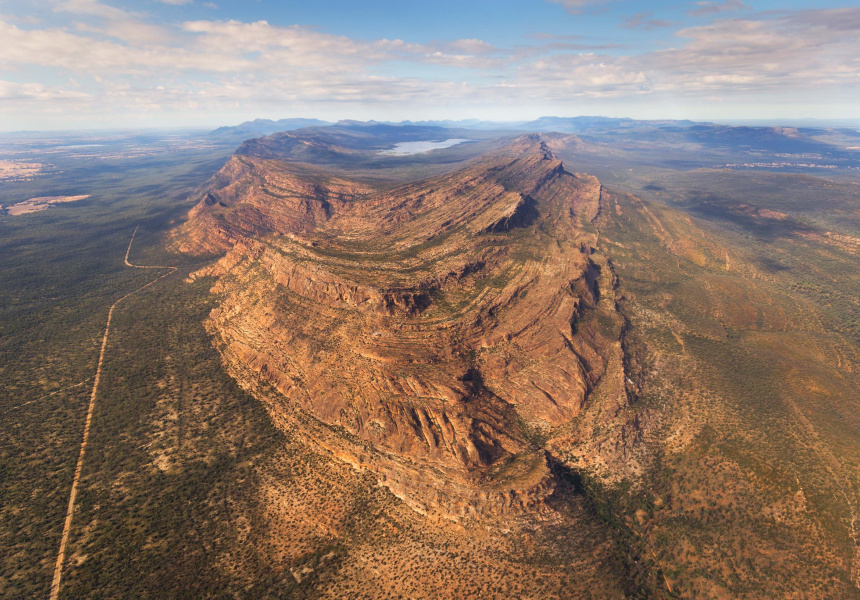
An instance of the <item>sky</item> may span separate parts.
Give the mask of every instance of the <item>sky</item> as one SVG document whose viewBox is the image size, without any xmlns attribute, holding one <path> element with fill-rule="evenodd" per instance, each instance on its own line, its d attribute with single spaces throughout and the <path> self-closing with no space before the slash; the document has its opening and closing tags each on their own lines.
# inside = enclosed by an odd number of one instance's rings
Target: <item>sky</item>
<svg viewBox="0 0 860 600">
<path fill-rule="evenodd" d="M 634 2 L 615 0 L 234 0 L 0 0 L 0 131 L 29 130 L 220 126 L 257 118 L 373 119 L 390 121 L 447 119 L 528 120 L 543 116 L 598 115 L 652 119 L 738 120 L 743 119 L 860 118 L 860 3 L 856 0 L 702 0 Z"/>
</svg>

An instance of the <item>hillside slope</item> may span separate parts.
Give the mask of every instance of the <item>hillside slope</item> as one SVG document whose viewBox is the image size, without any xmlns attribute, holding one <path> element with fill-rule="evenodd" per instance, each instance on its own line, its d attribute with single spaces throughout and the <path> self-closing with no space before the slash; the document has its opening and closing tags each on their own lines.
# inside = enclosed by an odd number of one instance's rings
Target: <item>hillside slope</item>
<svg viewBox="0 0 860 600">
<path fill-rule="evenodd" d="M 206 323 L 230 375 L 264 403 L 277 426 L 373 478 L 431 523 L 455 523 L 469 540 L 481 530 L 491 548 L 509 531 L 543 542 L 545 559 L 563 569 L 576 569 L 571 547 L 596 542 L 618 561 L 612 575 L 588 569 L 588 577 L 607 582 L 606 594 L 696 597 L 858 597 L 858 466 L 856 421 L 860 356 L 850 321 L 841 322 L 833 307 L 853 306 L 829 275 L 844 272 L 843 285 L 853 289 L 853 245 L 805 227 L 788 227 L 775 210 L 741 206 L 745 226 L 781 224 L 776 236 L 754 240 L 704 218 L 701 205 L 650 201 L 568 169 L 557 157 L 594 159 L 607 153 L 572 136 L 550 135 L 511 138 L 488 152 L 431 177 L 377 181 L 330 167 L 332 156 L 294 155 L 292 137 L 288 159 L 252 152 L 236 155 L 199 195 L 199 202 L 174 237 L 174 246 L 193 253 L 219 252 L 224 256 L 192 278 L 212 277 L 219 304 Z M 788 268 L 775 270 L 776 258 L 808 261 L 805 280 Z M 587 598 L 590 590 L 548 586 L 541 594 Z M 568 542 L 549 545 L 543 534 L 560 525 Z M 829 288 L 833 306 L 817 303 L 808 291 Z M 431 572 L 419 567 L 408 578 L 417 584 Z"/>
</svg>

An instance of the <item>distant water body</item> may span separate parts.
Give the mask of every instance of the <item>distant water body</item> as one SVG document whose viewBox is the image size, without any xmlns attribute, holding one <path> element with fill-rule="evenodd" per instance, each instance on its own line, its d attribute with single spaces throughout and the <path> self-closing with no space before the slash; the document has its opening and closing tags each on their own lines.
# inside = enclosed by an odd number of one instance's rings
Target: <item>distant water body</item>
<svg viewBox="0 0 860 600">
<path fill-rule="evenodd" d="M 416 154 L 438 149 L 448 148 L 471 140 L 465 139 L 449 139 L 447 140 L 435 142 L 431 141 L 422 141 L 398 143 L 391 149 L 383 151 L 382 153 L 388 155 L 402 156 Z"/>
</svg>

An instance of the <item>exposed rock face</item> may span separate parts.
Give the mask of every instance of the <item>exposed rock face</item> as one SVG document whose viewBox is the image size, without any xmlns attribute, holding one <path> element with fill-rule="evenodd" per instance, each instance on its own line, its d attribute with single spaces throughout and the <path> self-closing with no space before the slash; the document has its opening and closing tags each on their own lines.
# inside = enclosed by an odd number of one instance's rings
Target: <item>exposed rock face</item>
<svg viewBox="0 0 860 600">
<path fill-rule="evenodd" d="M 371 188 L 335 177 L 325 176 L 314 170 L 254 156 L 234 155 L 213 178 L 201 200 L 189 213 L 189 223 L 181 230 L 176 246 L 180 251 L 194 253 L 221 253 L 232 248 L 237 242 L 271 232 L 285 233 L 310 230 L 318 223 L 326 220 L 340 208 L 371 192 Z"/>
<path fill-rule="evenodd" d="M 602 277 L 592 221 L 599 209 L 600 185 L 595 178 L 568 173 L 540 137 L 524 135 L 506 148 L 455 173 L 385 191 L 310 172 L 272 160 L 237 155 L 222 169 L 193 211 L 177 242 L 186 251 L 230 250 L 214 265 L 197 274 L 218 276 L 214 290 L 224 298 L 209 324 L 232 375 L 264 397 L 277 423 L 301 430 L 346 462 L 377 473 L 380 481 L 417 510 L 454 518 L 538 509 L 555 486 L 541 442 L 580 414 L 589 393 L 605 373 L 610 348 L 617 348 L 617 331 L 585 316 L 597 306 Z M 266 394 L 264 381 L 279 392 Z"/>
</svg>

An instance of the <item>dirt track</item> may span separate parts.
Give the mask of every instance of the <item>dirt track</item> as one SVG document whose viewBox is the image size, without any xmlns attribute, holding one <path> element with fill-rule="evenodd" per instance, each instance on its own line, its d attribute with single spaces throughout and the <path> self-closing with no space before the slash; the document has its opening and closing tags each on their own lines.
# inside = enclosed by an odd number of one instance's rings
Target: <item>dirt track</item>
<svg viewBox="0 0 860 600">
<path fill-rule="evenodd" d="M 88 440 L 91 423 L 98 391 L 99 382 L 108 342 L 112 318 L 115 309 L 121 302 L 130 296 L 152 285 L 161 279 L 175 272 L 176 267 L 156 265 L 136 265 L 129 262 L 129 254 L 140 224 L 139 220 L 127 247 L 124 259 L 124 264 L 129 267 L 147 269 L 168 269 L 167 272 L 120 298 L 110 306 L 107 320 L 88 408 L 79 455 L 73 477 L 68 506 L 52 583 L 50 590 L 50 600 L 56 600 L 59 594 L 66 552 L 74 511 L 77 492 Z"/>
</svg>

